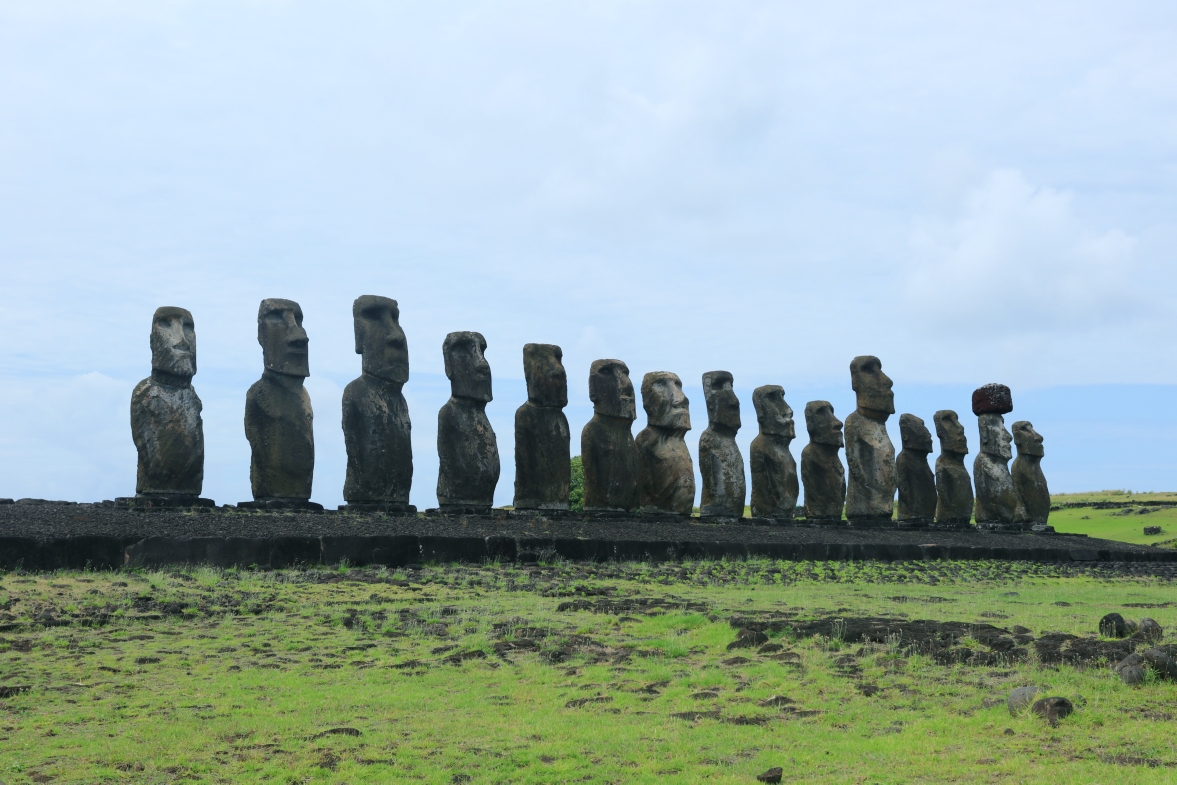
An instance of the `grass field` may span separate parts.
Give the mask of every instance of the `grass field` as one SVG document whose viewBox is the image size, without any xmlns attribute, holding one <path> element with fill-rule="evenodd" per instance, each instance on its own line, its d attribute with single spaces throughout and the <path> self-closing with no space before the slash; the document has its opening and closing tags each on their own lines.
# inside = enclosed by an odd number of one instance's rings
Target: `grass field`
<svg viewBox="0 0 1177 785">
<path fill-rule="evenodd" d="M 1103 667 L 1040 664 L 1033 644 L 1027 661 L 940 666 L 897 634 L 875 644 L 841 639 L 845 624 L 866 616 L 965 622 L 980 636 L 983 624 L 1092 635 L 1104 612 L 1154 616 L 1167 629 L 1176 619 L 1172 586 L 1158 579 L 1117 577 L 1028 563 L 750 563 L 425 567 L 418 571 L 350 570 L 255 572 L 199 569 L 158 572 L 7 574 L 0 582 L 0 686 L 30 689 L 0 699 L 0 782 L 179 782 L 717 782 L 748 783 L 769 767 L 783 766 L 787 782 L 1172 782 L 1177 754 L 1172 728 L 1177 686 L 1156 680 L 1130 689 Z M 732 614 L 803 621 L 833 617 L 829 635 L 806 636 L 789 627 L 770 634 L 775 647 L 727 650 L 736 637 Z M 1034 716 L 1011 717 L 1003 703 L 1009 689 L 1034 683 L 1081 706 L 1055 729 Z M 967 638 L 959 645 L 985 649 Z"/>
<path fill-rule="evenodd" d="M 1143 507 L 1126 504 L 1124 508 L 1115 509 L 1074 508 L 1051 511 L 1048 523 L 1059 533 L 1087 534 L 1088 536 L 1139 544 L 1152 544 L 1157 543 L 1170 547 L 1177 544 L 1177 507 Z M 1162 531 L 1160 535 L 1145 535 L 1142 530 L 1147 526 L 1160 526 Z M 1139 514 L 1140 509 L 1148 510 L 1146 514 Z M 1124 513 L 1123 509 L 1132 509 L 1131 513 Z"/>
</svg>

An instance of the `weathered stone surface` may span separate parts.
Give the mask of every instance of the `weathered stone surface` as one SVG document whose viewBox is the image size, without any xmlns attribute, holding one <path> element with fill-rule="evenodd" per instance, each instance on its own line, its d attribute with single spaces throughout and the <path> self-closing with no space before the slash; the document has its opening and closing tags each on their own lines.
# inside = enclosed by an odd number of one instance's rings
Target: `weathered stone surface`
<svg viewBox="0 0 1177 785">
<path fill-rule="evenodd" d="M 849 479 L 846 497 L 846 515 L 849 520 L 890 520 L 893 515 L 897 483 L 894 448 L 886 429 L 886 419 L 895 411 L 891 380 L 882 372 L 880 359 L 872 356 L 858 356 L 850 364 L 852 387 L 857 397 L 857 409 L 847 419 L 845 426 L 845 440 Z"/>
<path fill-rule="evenodd" d="M 639 460 L 641 509 L 643 513 L 671 513 L 688 515 L 693 512 L 695 485 L 693 462 L 685 442 L 685 434 L 691 427 L 688 400 L 682 390 L 682 383 L 677 375 L 669 372 L 651 372 L 644 376 L 641 389 L 643 405 L 647 415 L 647 426 L 636 438 Z"/>
<path fill-rule="evenodd" d="M 923 420 L 913 414 L 902 414 L 899 423 L 903 448 L 896 460 L 896 468 L 898 484 L 898 519 L 902 521 L 918 521 L 931 522 L 935 516 L 937 505 L 936 478 L 928 464 L 927 457 L 932 452 L 932 437 Z"/>
<path fill-rule="evenodd" d="M 1055 726 L 1074 711 L 1074 707 L 1071 701 L 1064 697 L 1057 696 L 1038 699 L 1031 708 L 1032 713 L 1045 719 L 1050 725 Z"/>
<path fill-rule="evenodd" d="M 956 526 L 968 526 L 972 517 L 974 504 L 972 482 L 964 463 L 964 457 L 968 452 L 965 430 L 956 413 L 950 410 L 940 410 L 935 413 L 934 421 L 941 450 L 936 462 L 936 481 L 937 503 L 935 516 L 938 524 Z"/>
<path fill-rule="evenodd" d="M 1048 519 L 1051 501 L 1047 483 L 1041 468 L 1041 463 L 1044 453 L 1042 436 L 1037 433 L 1029 421 L 1016 421 L 1012 428 L 1014 442 L 1017 448 L 1017 455 L 1012 466 L 1011 475 L 1020 505 L 1021 513 L 1019 522 L 1045 524 Z"/>
<path fill-rule="evenodd" d="M 589 384 L 590 399 L 594 405 L 594 417 L 583 427 L 581 439 L 581 454 L 584 473 L 584 510 L 589 511 L 635 511 L 640 506 L 640 464 L 637 447 L 632 432 L 632 424 L 636 416 L 635 391 L 625 362 L 613 359 L 600 359 L 593 362 L 590 369 Z"/>
<path fill-rule="evenodd" d="M 734 438 L 741 426 L 740 403 L 734 391 L 732 374 L 723 370 L 703 373 L 703 384 L 709 424 L 700 437 L 699 454 L 702 483 L 700 510 L 701 516 L 733 517 L 743 517 L 746 497 L 746 481 L 743 457 Z"/>
<path fill-rule="evenodd" d="M 845 470 L 838 453 L 843 444 L 842 422 L 835 417 L 832 405 L 826 401 L 810 401 L 805 407 L 806 424 L 810 442 L 802 451 L 801 475 L 804 488 L 804 511 L 807 519 L 838 520 L 842 516 L 846 491 Z"/>
<path fill-rule="evenodd" d="M 409 378 L 409 360 L 406 337 L 399 324 L 399 309 L 396 301 L 386 297 L 363 295 L 353 302 L 353 316 L 356 354 L 362 354 L 362 374 L 345 387 L 342 400 L 342 424 L 347 455 L 347 467 L 343 493 L 349 505 L 377 505 L 390 511 L 415 511 L 409 503 L 413 471 L 410 416 L 402 388 Z"/>
<path fill-rule="evenodd" d="M 562 362 L 562 349 L 554 345 L 529 343 L 523 347 L 524 370 L 529 399 L 515 412 L 515 459 L 516 463 L 514 507 L 518 509 L 544 509 L 567 510 L 569 506 L 569 491 L 571 478 L 570 459 L 570 432 L 567 419 L 562 410 L 568 403 L 567 378 Z"/>
<path fill-rule="evenodd" d="M 131 429 L 138 456 L 136 496 L 195 503 L 202 489 L 204 456 L 204 445 L 201 414 L 202 404 L 190 382 L 196 371 L 196 340 L 192 316 L 185 308 L 161 307 L 154 313 L 150 338 L 152 354 L 152 374 L 135 386 L 131 401 Z"/>
<path fill-rule="evenodd" d="M 991 383 L 976 389 L 972 396 L 972 409 L 974 414 L 978 416 L 985 414 L 996 414 L 1003 415 L 1013 411 L 1012 396 L 1010 389 L 1006 385 Z"/>
<path fill-rule="evenodd" d="M 439 412 L 437 443 L 439 462 L 437 493 L 440 509 L 444 512 L 488 511 L 493 503 L 493 495 L 500 473 L 500 463 L 496 436 L 485 412 L 486 404 L 492 400 L 491 369 L 484 355 L 487 344 L 483 336 L 476 332 L 454 332 L 447 335 L 443 347 L 446 374 L 451 383 L 451 397 Z"/>
<path fill-rule="evenodd" d="M 309 376 L 308 339 L 302 325 L 303 315 L 299 304 L 289 300 L 273 298 L 261 301 L 258 316 L 258 339 L 263 349 L 264 371 L 261 379 L 250 387 L 246 397 L 245 432 L 251 447 L 251 485 L 255 501 L 306 501 L 311 496 L 314 464 L 313 414 L 310 397 L 304 386 L 305 377 Z"/>
<path fill-rule="evenodd" d="M 1002 414 L 986 413 L 978 416 L 981 445 L 981 450 L 975 460 L 973 473 L 976 490 L 975 517 L 977 524 L 989 527 L 1011 525 L 1021 517 L 1017 496 L 1007 462 L 1012 458 L 1011 443 L 1013 438 L 1005 428 Z"/>
<path fill-rule="evenodd" d="M 1040 688 L 1036 686 L 1024 686 L 1013 689 L 1007 699 L 1007 707 L 1010 714 L 1015 715 L 1021 712 L 1031 705 L 1036 695 L 1040 693 Z"/>
<path fill-rule="evenodd" d="M 793 518 L 799 493 L 797 466 L 790 450 L 790 443 L 796 437 L 793 411 L 786 402 L 784 389 L 777 385 L 764 385 L 753 390 L 753 401 L 760 429 L 750 448 L 751 480 L 752 484 L 751 505 L 753 516 L 788 520 Z"/>
</svg>

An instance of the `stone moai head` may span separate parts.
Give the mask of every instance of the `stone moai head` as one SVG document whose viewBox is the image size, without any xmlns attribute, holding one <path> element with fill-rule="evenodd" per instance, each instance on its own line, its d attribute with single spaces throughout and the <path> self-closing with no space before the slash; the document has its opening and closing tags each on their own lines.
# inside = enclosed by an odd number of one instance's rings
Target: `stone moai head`
<svg viewBox="0 0 1177 785">
<path fill-rule="evenodd" d="M 189 379 L 195 375 L 197 369 L 196 360 L 196 340 L 192 315 L 187 309 L 165 306 L 157 309 L 154 313 L 150 338 L 150 343 L 152 354 L 152 369 L 158 371 Z"/>
<path fill-rule="evenodd" d="M 1040 457 L 1044 455 L 1043 442 L 1043 437 L 1036 432 L 1032 424 L 1028 421 L 1016 421 L 1012 427 L 1012 433 L 1019 455 L 1034 456 Z"/>
<path fill-rule="evenodd" d="M 551 408 L 564 408 L 568 402 L 567 374 L 562 364 L 562 349 L 555 345 L 528 343 L 523 346 L 523 357 L 525 377 L 529 402 L 537 406 Z"/>
<path fill-rule="evenodd" d="M 443 352 L 445 372 L 451 383 L 451 393 L 453 397 L 488 402 L 492 400 L 492 382 L 490 366 L 484 355 L 487 344 L 484 338 L 480 333 L 470 331 L 450 332 L 443 343 Z"/>
<path fill-rule="evenodd" d="M 765 434 L 779 436 L 791 439 L 795 438 L 795 425 L 793 417 L 793 411 L 784 399 L 785 391 L 780 385 L 765 385 L 755 389 L 753 393 L 753 402 L 761 432 Z"/>
<path fill-rule="evenodd" d="M 857 409 L 863 415 L 877 419 L 886 420 L 889 415 L 895 412 L 894 404 L 893 383 L 881 369 L 881 361 L 875 356 L 858 356 L 853 359 L 850 365 L 852 388 L 857 397 Z"/>
<path fill-rule="evenodd" d="M 978 425 L 980 433 L 981 452 L 995 458 L 1007 461 L 1012 458 L 1012 436 L 1005 427 L 1003 417 L 998 414 L 985 414 L 978 417 Z"/>
<path fill-rule="evenodd" d="M 842 429 L 844 424 L 836 418 L 832 404 L 826 401 L 812 401 L 806 404 L 805 415 L 808 434 L 812 443 L 824 444 L 837 447 L 843 447 L 844 439 Z"/>
<path fill-rule="evenodd" d="M 301 377 L 309 377 L 308 338 L 303 326 L 303 313 L 298 303 L 287 299 L 269 298 L 261 301 L 258 314 L 258 339 L 263 349 L 264 365 L 266 369 L 285 375 Z"/>
<path fill-rule="evenodd" d="M 935 413 L 934 420 L 937 435 L 939 439 L 942 453 L 946 453 L 962 455 L 968 454 L 967 439 L 964 427 L 960 422 L 957 413 L 951 410 L 940 410 Z"/>
<path fill-rule="evenodd" d="M 713 371 L 704 373 L 702 379 L 709 422 L 710 426 L 727 431 L 733 435 L 741 428 L 740 403 L 733 389 L 734 377 L 729 371 Z"/>
<path fill-rule="evenodd" d="M 904 450 L 910 450 L 914 452 L 927 454 L 932 452 L 933 447 L 931 434 L 922 419 L 914 415 L 905 413 L 901 415 L 899 421 L 902 445 Z"/>
<path fill-rule="evenodd" d="M 644 408 L 648 419 L 648 425 L 652 427 L 686 431 L 691 429 L 689 410 L 689 401 L 683 392 L 681 379 L 675 374 L 668 372 L 651 372 L 644 375 L 641 390 Z"/>
<path fill-rule="evenodd" d="M 406 337 L 399 324 L 399 310 L 397 301 L 382 296 L 362 295 L 353 302 L 353 316 L 356 353 L 362 355 L 362 367 L 364 372 L 387 381 L 403 384 L 409 380 L 409 362 Z"/>
<path fill-rule="evenodd" d="M 630 378 L 628 366 L 623 361 L 612 359 L 598 359 L 591 364 L 589 382 L 589 396 L 594 405 L 594 412 L 606 416 L 624 419 L 632 421 L 636 418 L 636 403 L 634 387 Z"/>
</svg>

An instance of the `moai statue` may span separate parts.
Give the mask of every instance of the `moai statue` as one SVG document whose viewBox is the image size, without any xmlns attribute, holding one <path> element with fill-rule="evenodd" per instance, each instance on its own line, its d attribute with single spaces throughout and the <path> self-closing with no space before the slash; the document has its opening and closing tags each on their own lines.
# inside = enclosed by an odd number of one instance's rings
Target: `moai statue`
<svg viewBox="0 0 1177 785">
<path fill-rule="evenodd" d="M 1043 445 L 1043 437 L 1035 431 L 1033 425 L 1027 421 L 1016 421 L 1012 427 L 1012 434 L 1017 450 L 1017 455 L 1013 462 L 1011 474 L 1022 512 L 1022 522 L 1034 525 L 1045 525 L 1048 519 L 1051 501 L 1047 484 L 1040 464 L 1044 454 Z"/>
<path fill-rule="evenodd" d="M 980 435 L 980 452 L 975 460 L 973 473 L 976 490 L 975 517 L 979 528 L 999 529 L 1011 526 L 1022 517 L 1016 492 L 1008 466 L 1012 456 L 1012 435 L 1005 429 L 1003 415 L 1013 410 L 1012 397 L 1008 387 L 998 384 L 989 384 L 975 390 L 972 397 L 972 410 L 977 415 Z"/>
<path fill-rule="evenodd" d="M 310 397 L 304 386 L 305 377 L 309 376 L 308 339 L 302 324 L 304 316 L 299 305 L 291 300 L 272 298 L 261 301 L 258 316 L 258 339 L 263 349 L 264 369 L 261 379 L 253 384 L 247 392 L 245 412 L 245 430 L 252 452 L 250 477 L 254 501 L 240 503 L 238 507 L 321 509 L 321 505 L 310 503 L 314 465 L 313 415 Z"/>
<path fill-rule="evenodd" d="M 852 387 L 857 397 L 857 409 L 847 417 L 845 425 L 846 450 L 849 478 L 846 499 L 846 516 L 852 524 L 887 524 L 892 520 L 897 482 L 894 448 L 886 429 L 886 419 L 895 412 L 891 380 L 882 372 L 880 359 L 872 356 L 858 356 L 850 364 Z"/>
<path fill-rule="evenodd" d="M 516 464 L 514 506 L 518 509 L 568 510 L 571 474 L 570 461 L 570 432 L 567 418 L 562 410 L 568 403 L 567 377 L 562 362 L 562 349 L 554 345 L 529 343 L 522 348 L 528 399 L 515 413 L 515 460 Z"/>
<path fill-rule="evenodd" d="M 746 498 L 746 483 L 743 457 L 735 440 L 735 436 L 741 426 L 740 403 L 734 391 L 732 374 L 725 371 L 705 372 L 702 377 L 708 417 L 708 426 L 701 435 L 699 443 L 700 470 L 702 478 L 700 513 L 706 517 L 743 518 Z"/>
<path fill-rule="evenodd" d="M 937 506 L 936 478 L 926 460 L 932 449 L 932 437 L 923 420 L 913 414 L 902 414 L 899 421 L 902 449 L 896 460 L 896 470 L 898 486 L 898 519 L 902 528 L 925 526 L 933 522 Z"/>
<path fill-rule="evenodd" d="M 594 407 L 593 418 L 583 427 L 581 439 L 581 454 L 584 473 L 584 511 L 611 512 L 631 512 L 637 510 L 640 504 L 638 451 L 631 431 L 636 412 L 634 388 L 625 362 L 613 359 L 598 359 L 591 364 L 589 380 L 589 395 Z"/>
<path fill-rule="evenodd" d="M 362 354 L 362 374 L 345 387 L 342 400 L 342 424 L 347 454 L 347 467 L 343 493 L 349 510 L 379 510 L 396 513 L 415 514 L 416 508 L 409 501 L 413 472 L 410 414 L 401 388 L 409 380 L 409 359 L 405 334 L 399 324 L 399 309 L 396 301 L 385 297 L 364 294 L 353 302 L 353 316 L 356 354 Z"/>
<path fill-rule="evenodd" d="M 799 490 L 797 465 L 790 451 L 790 443 L 796 437 L 793 411 L 785 400 L 783 387 L 776 385 L 766 385 L 754 389 L 753 402 L 759 425 L 759 433 L 752 443 L 750 449 L 751 481 L 752 485 L 751 510 L 753 516 L 790 521 L 794 516 Z"/>
<path fill-rule="evenodd" d="M 964 458 L 968 451 L 966 433 L 955 411 L 941 410 L 935 413 L 934 421 L 940 444 L 940 454 L 937 459 L 935 468 L 937 501 L 935 514 L 937 525 L 941 527 L 969 528 L 973 512 L 974 500 L 972 482 L 964 463 Z"/>
<path fill-rule="evenodd" d="M 152 356 L 152 374 L 135 386 L 131 401 L 131 421 L 132 437 L 138 453 L 136 498 L 119 498 L 120 506 L 214 506 L 211 500 L 199 498 L 203 479 L 204 449 L 200 400 L 191 383 L 196 371 L 196 341 L 193 318 L 185 308 L 161 307 L 154 312 L 150 337 Z"/>
<path fill-rule="evenodd" d="M 845 471 L 838 452 L 843 445 L 843 423 L 835 417 L 832 405 L 826 401 L 812 401 L 806 404 L 805 412 L 806 424 L 810 441 L 802 451 L 801 476 L 804 489 L 804 511 L 807 521 L 813 523 L 839 523 L 842 516 L 846 492 Z"/>
<path fill-rule="evenodd" d="M 500 464 L 496 436 L 485 413 L 486 404 L 492 400 L 491 369 L 484 355 L 487 344 L 483 336 L 476 332 L 454 332 L 448 334 L 443 344 L 445 372 L 451 383 L 451 396 L 439 412 L 437 442 L 439 461 L 437 495 L 441 512 L 481 514 L 489 513 L 500 472 Z"/>
<path fill-rule="evenodd" d="M 695 490 L 694 467 L 684 437 L 691 427 L 688 400 L 682 390 L 682 383 L 677 375 L 669 372 L 651 372 L 644 376 L 641 389 L 643 405 L 647 415 L 647 427 L 638 434 L 636 441 L 639 457 L 642 513 L 690 515 L 693 511 Z"/>
</svg>

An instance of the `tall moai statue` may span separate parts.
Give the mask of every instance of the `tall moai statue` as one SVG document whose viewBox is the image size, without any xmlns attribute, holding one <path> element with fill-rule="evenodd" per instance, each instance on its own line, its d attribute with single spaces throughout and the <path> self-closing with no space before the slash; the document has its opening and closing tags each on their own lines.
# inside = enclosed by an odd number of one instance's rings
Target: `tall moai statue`
<svg viewBox="0 0 1177 785">
<path fill-rule="evenodd" d="M 439 411 L 437 442 L 439 461 L 437 496 L 441 512 L 481 514 L 489 513 L 500 472 L 500 463 L 496 436 L 485 412 L 486 404 L 492 400 L 491 370 L 484 354 L 487 345 L 483 336 L 476 332 L 453 332 L 448 334 L 443 344 L 445 372 L 451 383 L 451 396 Z"/>
<path fill-rule="evenodd" d="M 897 483 L 894 448 L 886 429 L 886 419 L 895 412 L 891 380 L 882 372 L 880 359 L 872 356 L 858 356 L 850 364 L 852 387 L 857 397 L 857 409 L 847 417 L 845 425 L 846 452 L 849 476 L 846 500 L 846 516 L 852 524 L 887 524 L 892 520 Z"/>
<path fill-rule="evenodd" d="M 570 429 L 563 409 L 568 403 L 567 375 L 562 363 L 562 349 L 555 345 L 528 343 L 523 348 L 523 360 L 528 400 L 517 409 L 515 417 L 515 460 L 516 464 L 514 505 L 515 509 L 568 510 L 571 474 L 570 459 Z"/>
<path fill-rule="evenodd" d="M 313 411 L 310 397 L 304 386 L 305 377 L 309 376 L 308 338 L 303 326 L 303 313 L 298 303 L 285 299 L 271 298 L 261 301 L 258 314 L 258 340 L 263 349 L 264 369 L 261 379 L 253 384 L 247 392 L 245 412 L 245 432 L 251 446 L 251 483 L 254 501 L 241 503 L 239 507 L 281 508 L 285 507 L 321 509 L 321 505 L 310 503 L 314 465 Z"/>
<path fill-rule="evenodd" d="M 793 411 L 786 402 L 784 389 L 777 385 L 766 385 L 754 389 L 753 402 L 759 425 L 759 433 L 750 446 L 751 496 L 751 511 L 753 516 L 789 521 L 794 517 L 799 493 L 797 466 L 790 450 L 790 443 L 796 437 Z"/>
<path fill-rule="evenodd" d="M 410 414 L 402 389 L 409 378 L 409 359 L 406 337 L 400 325 L 397 300 L 365 294 L 354 301 L 352 310 L 356 353 L 362 355 L 362 374 L 345 387 L 342 400 L 342 424 L 347 455 L 347 466 L 343 494 L 349 510 L 379 510 L 396 513 L 415 514 L 416 508 L 408 503 L 413 472 Z"/>
<path fill-rule="evenodd" d="M 937 459 L 935 471 L 937 500 L 935 516 L 937 525 L 941 527 L 966 528 L 970 526 L 974 504 L 972 481 L 964 464 L 964 457 L 968 454 L 967 439 L 964 427 L 960 422 L 957 413 L 948 409 L 935 412 L 934 422 L 940 445 L 940 454 Z"/>
<path fill-rule="evenodd" d="M 1022 518 L 1018 498 L 1008 466 L 1012 456 L 1012 435 L 1005 429 L 1003 415 L 1013 410 L 1012 397 L 1008 386 L 997 384 L 989 384 L 975 390 L 972 397 L 972 410 L 977 415 L 980 435 L 980 452 L 975 460 L 973 473 L 976 490 L 975 519 L 979 528 L 999 529 L 1009 527 Z"/>
<path fill-rule="evenodd" d="M 131 431 L 138 455 L 136 497 L 118 499 L 122 506 L 213 506 L 213 501 L 200 498 L 203 478 L 204 448 L 201 412 L 203 406 L 191 382 L 196 372 L 196 340 L 192 315 L 187 309 L 161 306 L 154 313 L 150 337 L 152 373 L 134 388 L 131 401 Z"/>
<path fill-rule="evenodd" d="M 1049 516 L 1051 500 L 1046 480 L 1041 468 L 1041 461 L 1044 454 L 1043 437 L 1037 433 L 1030 421 L 1016 421 L 1012 427 L 1012 434 L 1017 451 L 1017 455 L 1013 462 L 1011 473 L 1021 510 L 1021 522 L 1033 525 L 1046 525 Z"/>
<path fill-rule="evenodd" d="M 647 426 L 635 437 L 639 456 L 642 513 L 690 515 L 694 508 L 695 483 L 693 462 L 685 442 L 685 433 L 691 429 L 688 400 L 683 392 L 680 378 L 675 374 L 667 372 L 651 372 L 644 375 L 641 390 L 643 407 L 647 415 Z"/>
<path fill-rule="evenodd" d="M 699 456 L 702 481 L 700 513 L 705 517 L 743 518 L 746 498 L 746 483 L 744 460 L 734 437 L 741 427 L 740 404 L 734 391 L 732 374 L 726 371 L 705 372 L 702 378 L 709 425 L 700 436 Z"/>
<path fill-rule="evenodd" d="M 843 446 L 843 423 L 835 417 L 833 406 L 828 401 L 812 401 L 806 404 L 805 412 L 806 424 L 810 441 L 802 451 L 801 476 L 804 489 L 804 511 L 807 521 L 812 523 L 835 524 L 841 522 L 846 493 L 845 471 L 838 452 Z"/>
<path fill-rule="evenodd" d="M 594 408 L 593 418 L 583 427 L 581 438 L 581 455 L 584 474 L 584 511 L 609 512 L 633 512 L 640 506 L 639 457 L 632 431 L 632 424 L 636 416 L 635 392 L 626 363 L 615 359 L 598 359 L 590 365 L 589 392 Z"/>
<path fill-rule="evenodd" d="M 937 506 L 936 478 L 926 459 L 933 449 L 931 434 L 922 419 L 913 414 L 901 414 L 899 421 L 902 449 L 896 460 L 896 469 L 898 488 L 898 519 L 902 528 L 922 527 L 933 523 Z"/>
</svg>

